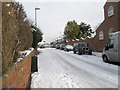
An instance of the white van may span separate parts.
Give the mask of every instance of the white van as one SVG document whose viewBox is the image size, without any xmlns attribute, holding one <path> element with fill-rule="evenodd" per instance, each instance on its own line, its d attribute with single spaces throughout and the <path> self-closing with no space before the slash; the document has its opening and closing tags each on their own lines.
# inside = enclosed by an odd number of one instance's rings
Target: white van
<svg viewBox="0 0 120 90">
<path fill-rule="evenodd" d="M 110 62 L 108 61 L 113 62 L 120 62 L 120 31 L 113 33 L 111 37 L 110 38 L 109 42 L 108 43 L 103 50 L 103 52 L 102 57 L 104 62 Z"/>
</svg>

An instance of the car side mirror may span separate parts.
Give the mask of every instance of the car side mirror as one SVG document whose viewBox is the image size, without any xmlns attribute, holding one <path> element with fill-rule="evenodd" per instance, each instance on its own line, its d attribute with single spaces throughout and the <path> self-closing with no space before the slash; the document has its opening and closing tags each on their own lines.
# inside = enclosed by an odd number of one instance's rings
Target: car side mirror
<svg viewBox="0 0 120 90">
<path fill-rule="evenodd" d="M 109 50 L 109 49 L 108 45 L 105 45 L 105 50 Z"/>
</svg>

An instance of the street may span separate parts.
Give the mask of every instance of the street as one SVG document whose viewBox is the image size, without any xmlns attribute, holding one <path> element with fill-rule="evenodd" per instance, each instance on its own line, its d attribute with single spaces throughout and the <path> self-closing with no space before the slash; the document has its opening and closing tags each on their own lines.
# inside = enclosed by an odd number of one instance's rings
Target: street
<svg viewBox="0 0 120 90">
<path fill-rule="evenodd" d="M 38 72 L 33 73 L 32 76 L 31 84 L 31 88 L 118 88 L 118 66 L 116 65 L 111 64 L 103 62 L 101 57 L 93 55 L 81 55 L 75 54 L 71 51 L 72 52 L 67 52 L 60 50 L 50 48 L 46 48 L 41 50 L 40 50 L 41 52 L 38 56 Z"/>
</svg>

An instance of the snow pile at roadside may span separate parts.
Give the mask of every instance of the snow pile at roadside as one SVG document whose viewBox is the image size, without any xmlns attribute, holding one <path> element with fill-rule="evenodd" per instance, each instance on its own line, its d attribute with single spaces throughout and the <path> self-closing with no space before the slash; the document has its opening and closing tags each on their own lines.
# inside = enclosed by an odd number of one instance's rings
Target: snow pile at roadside
<svg viewBox="0 0 120 90">
<path fill-rule="evenodd" d="M 41 49 L 42 48 L 37 48 L 37 51 L 41 53 L 45 50 L 45 48 Z"/>
<path fill-rule="evenodd" d="M 102 52 L 92 52 L 93 55 L 100 57 L 102 56 Z"/>
<path fill-rule="evenodd" d="M 102 57 L 102 52 L 92 52 L 93 55 L 98 57 Z M 72 53 L 73 55 L 73 51 L 70 51 L 68 52 L 65 53 Z M 83 55 L 85 55 L 84 53 Z M 80 56 L 80 55 L 79 54 L 79 56 Z"/>
</svg>

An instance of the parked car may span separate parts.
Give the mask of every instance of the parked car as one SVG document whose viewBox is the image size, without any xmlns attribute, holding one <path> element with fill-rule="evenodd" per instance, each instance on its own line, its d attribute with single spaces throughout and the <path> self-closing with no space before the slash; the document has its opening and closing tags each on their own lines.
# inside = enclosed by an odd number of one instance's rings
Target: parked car
<svg viewBox="0 0 120 90">
<path fill-rule="evenodd" d="M 56 49 L 60 49 L 60 44 L 56 44 Z"/>
<path fill-rule="evenodd" d="M 73 46 L 73 51 L 74 53 L 78 52 L 79 55 L 83 54 L 87 54 L 92 55 L 92 50 L 91 50 L 86 42 L 78 42 L 80 43 L 75 43 Z"/>
<path fill-rule="evenodd" d="M 110 62 L 108 61 L 113 62 L 119 62 L 120 64 L 120 54 L 119 56 L 120 50 L 120 30 L 119 32 L 113 33 L 109 41 L 103 50 L 103 52 L 102 57 L 104 62 Z"/>
<path fill-rule="evenodd" d="M 60 47 L 61 50 L 65 50 L 64 49 L 66 45 L 67 44 L 61 44 Z"/>
<path fill-rule="evenodd" d="M 51 45 L 44 45 L 45 48 L 51 48 Z"/>
<path fill-rule="evenodd" d="M 52 44 L 51 47 L 52 48 L 56 48 L 56 44 Z"/>
<path fill-rule="evenodd" d="M 73 51 L 73 46 L 71 45 L 66 45 L 64 49 L 65 51 L 70 52 L 68 51 Z"/>
<path fill-rule="evenodd" d="M 41 45 L 40 48 L 45 48 L 45 46 L 43 45 Z"/>
</svg>

